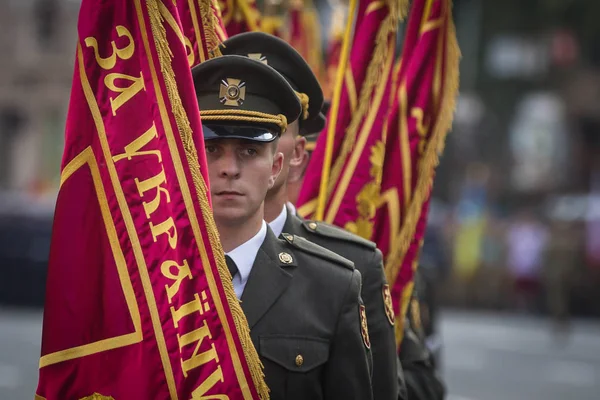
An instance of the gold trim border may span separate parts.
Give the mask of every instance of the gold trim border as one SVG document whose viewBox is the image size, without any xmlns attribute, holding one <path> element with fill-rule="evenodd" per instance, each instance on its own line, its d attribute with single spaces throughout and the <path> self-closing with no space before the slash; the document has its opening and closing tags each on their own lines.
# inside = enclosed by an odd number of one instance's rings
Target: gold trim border
<svg viewBox="0 0 600 400">
<path fill-rule="evenodd" d="M 141 342 L 143 338 L 140 313 L 122 249 L 120 245 L 116 229 L 109 207 L 97 162 L 90 145 L 68 163 L 63 170 L 61 176 L 60 187 L 77 171 L 85 165 L 89 166 L 102 217 L 109 240 L 124 295 L 134 327 L 134 332 L 94 342 L 47 354 L 41 357 L 39 363 L 39 368 L 105 351 L 127 346 Z"/>
</svg>

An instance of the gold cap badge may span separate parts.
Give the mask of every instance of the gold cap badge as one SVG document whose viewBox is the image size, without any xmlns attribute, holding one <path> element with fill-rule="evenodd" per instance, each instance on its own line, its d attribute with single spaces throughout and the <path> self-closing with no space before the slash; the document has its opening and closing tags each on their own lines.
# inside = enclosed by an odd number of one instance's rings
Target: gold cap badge
<svg viewBox="0 0 600 400">
<path fill-rule="evenodd" d="M 245 95 L 246 91 L 245 83 L 238 79 L 228 78 L 226 80 L 222 80 L 221 82 L 219 95 L 221 103 L 227 106 L 232 106 L 237 107 L 242 105 L 245 99 Z"/>
<path fill-rule="evenodd" d="M 249 53 L 248 56 L 249 58 L 254 60 L 259 61 L 267 65 L 268 65 L 267 58 L 260 53 Z"/>
</svg>

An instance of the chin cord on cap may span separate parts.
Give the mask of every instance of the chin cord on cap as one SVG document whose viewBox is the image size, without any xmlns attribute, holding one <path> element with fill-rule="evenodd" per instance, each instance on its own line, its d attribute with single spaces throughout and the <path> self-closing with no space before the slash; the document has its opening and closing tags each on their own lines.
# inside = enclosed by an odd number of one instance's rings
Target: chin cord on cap
<svg viewBox="0 0 600 400">
<path fill-rule="evenodd" d="M 302 108 L 302 119 L 305 120 L 309 117 L 308 106 L 309 108 L 309 97 L 307 94 L 299 92 L 295 92 L 301 104 Z"/>
<path fill-rule="evenodd" d="M 272 124 L 276 125 L 281 129 L 281 133 L 285 132 L 288 126 L 287 119 L 284 115 L 280 114 L 276 115 L 254 111 L 242 110 L 227 109 L 225 110 L 201 110 L 200 113 L 202 121 L 240 121 L 253 123 Z"/>
</svg>

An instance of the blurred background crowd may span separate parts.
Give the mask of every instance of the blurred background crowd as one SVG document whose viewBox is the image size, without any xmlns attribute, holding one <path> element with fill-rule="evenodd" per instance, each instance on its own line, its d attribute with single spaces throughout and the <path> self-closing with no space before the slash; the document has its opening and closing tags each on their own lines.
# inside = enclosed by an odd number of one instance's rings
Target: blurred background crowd
<svg viewBox="0 0 600 400">
<path fill-rule="evenodd" d="M 426 318 L 433 317 L 440 307 L 513 312 L 554 317 L 560 329 L 570 317 L 600 318 L 600 23 L 600 2 L 593 0 L 454 0 L 454 14 L 459 44 L 462 51 L 460 93 L 454 123 L 436 176 L 428 227 L 420 261 L 424 290 Z M 46 264 L 50 242 L 52 215 L 58 189 L 65 120 L 73 70 L 79 0 L 1 0 L 0 21 L 0 234 L 0 304 L 43 305 Z M 317 0 L 324 50 L 335 20 L 332 12 L 334 0 Z"/>
</svg>

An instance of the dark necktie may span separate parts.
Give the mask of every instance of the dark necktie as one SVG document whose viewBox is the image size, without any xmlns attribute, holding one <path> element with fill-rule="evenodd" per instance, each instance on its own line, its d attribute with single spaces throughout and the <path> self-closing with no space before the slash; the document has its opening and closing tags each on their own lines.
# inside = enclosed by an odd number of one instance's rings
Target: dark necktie
<svg viewBox="0 0 600 400">
<path fill-rule="evenodd" d="M 229 271 L 232 277 L 233 278 L 239 271 L 234 261 L 229 255 L 225 255 L 226 263 Z"/>
</svg>

